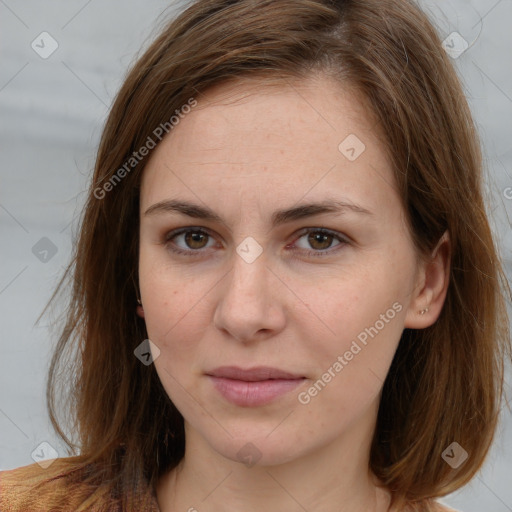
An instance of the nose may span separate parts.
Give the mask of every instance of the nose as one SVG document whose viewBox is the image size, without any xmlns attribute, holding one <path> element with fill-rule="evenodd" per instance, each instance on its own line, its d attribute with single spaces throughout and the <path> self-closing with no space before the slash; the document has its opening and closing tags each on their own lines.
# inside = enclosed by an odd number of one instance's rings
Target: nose
<svg viewBox="0 0 512 512">
<path fill-rule="evenodd" d="M 271 337 L 280 332 L 285 326 L 287 309 L 286 305 L 287 295 L 284 290 L 285 286 L 270 267 L 264 252 L 252 262 L 245 261 L 238 253 L 234 252 L 233 261 L 233 266 L 217 288 L 218 298 L 214 316 L 214 326 L 236 340 L 246 343 Z"/>
</svg>

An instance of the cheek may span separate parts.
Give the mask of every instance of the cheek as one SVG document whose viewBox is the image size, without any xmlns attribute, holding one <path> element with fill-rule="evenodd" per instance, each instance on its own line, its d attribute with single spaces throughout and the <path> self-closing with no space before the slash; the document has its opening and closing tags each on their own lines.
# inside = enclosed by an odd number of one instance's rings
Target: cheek
<svg viewBox="0 0 512 512">
<path fill-rule="evenodd" d="M 395 310 L 391 307 L 382 311 L 387 322 L 367 313 L 364 321 L 349 319 L 343 325 L 347 328 L 342 330 L 341 320 L 339 334 L 336 339 L 319 345 L 320 350 L 310 350 L 311 360 L 315 370 L 310 386 L 299 397 L 299 402 L 318 411 L 318 417 L 329 418 L 329 422 L 341 425 L 351 421 L 365 410 L 379 396 L 399 341 L 402 330 L 401 312 L 397 312 L 399 305 L 395 303 Z"/>
<path fill-rule="evenodd" d="M 143 305 L 148 336 L 160 346 L 172 342 L 176 337 L 176 333 L 194 317 L 201 308 L 201 298 L 205 296 L 207 283 L 201 283 L 197 276 L 187 275 L 170 266 L 165 257 L 165 251 L 161 247 L 143 246 L 140 253 L 139 266 L 139 276 L 140 288 Z"/>
<path fill-rule="evenodd" d="M 321 294 L 316 290 L 305 302 L 309 310 L 294 316 L 296 322 L 300 323 L 300 330 L 308 344 L 316 376 L 324 381 L 335 381 L 351 388 L 356 395 L 361 391 L 364 395 L 374 391 L 383 383 L 395 352 L 403 329 L 406 306 L 404 302 L 406 277 L 402 268 L 403 280 L 397 269 L 393 270 L 382 260 L 364 269 L 359 266 L 358 271 L 343 273 L 343 277 L 326 279 L 321 282 L 330 283 L 328 287 L 324 286 Z M 302 287 L 300 292 L 307 296 L 308 287 Z"/>
<path fill-rule="evenodd" d="M 376 378 L 383 381 L 398 345 L 403 328 L 402 305 L 397 301 L 385 307 L 379 308 L 374 311 L 366 311 L 357 318 L 355 316 L 338 319 L 337 335 L 331 337 L 318 344 L 314 353 L 317 362 L 316 369 L 318 373 L 318 378 L 328 382 L 333 379 L 333 374 L 345 376 L 349 382 L 359 382 L 364 374 L 372 380 Z"/>
<path fill-rule="evenodd" d="M 180 293 L 176 290 L 166 289 L 163 295 L 155 291 L 155 295 L 151 300 L 147 300 L 144 309 L 146 326 L 149 338 L 157 344 L 160 349 L 173 354 L 174 359 L 181 359 L 194 348 L 194 340 L 199 339 L 203 330 L 202 324 L 197 315 L 201 313 L 201 304 L 189 305 L 189 301 L 181 299 Z"/>
</svg>

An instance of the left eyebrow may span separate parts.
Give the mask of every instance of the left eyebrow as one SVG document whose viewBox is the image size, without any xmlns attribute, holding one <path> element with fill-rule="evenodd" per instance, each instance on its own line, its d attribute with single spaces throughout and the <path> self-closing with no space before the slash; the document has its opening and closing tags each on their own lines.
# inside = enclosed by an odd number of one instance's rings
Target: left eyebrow
<svg viewBox="0 0 512 512">
<path fill-rule="evenodd" d="M 373 216 L 374 213 L 363 207 L 357 204 L 343 200 L 324 200 L 326 201 L 302 204 L 298 206 L 285 209 L 277 210 L 272 214 L 271 223 L 274 228 L 279 225 L 309 217 L 326 213 L 337 213 L 341 214 L 349 212 Z M 149 207 L 144 214 L 146 216 L 161 213 L 176 212 L 194 218 L 206 220 L 225 224 L 224 220 L 210 208 L 186 201 L 174 200 L 170 199 L 161 201 Z"/>
</svg>

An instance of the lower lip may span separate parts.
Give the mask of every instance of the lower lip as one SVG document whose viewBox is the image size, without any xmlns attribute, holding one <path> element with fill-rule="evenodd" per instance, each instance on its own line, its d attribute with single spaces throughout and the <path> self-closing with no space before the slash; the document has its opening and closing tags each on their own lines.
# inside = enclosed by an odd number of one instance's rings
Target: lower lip
<svg viewBox="0 0 512 512">
<path fill-rule="evenodd" d="M 269 403 L 278 397 L 294 389 L 306 379 L 280 379 L 250 382 L 219 377 L 209 376 L 215 387 L 225 399 L 236 405 L 244 407 L 259 406 Z"/>
</svg>

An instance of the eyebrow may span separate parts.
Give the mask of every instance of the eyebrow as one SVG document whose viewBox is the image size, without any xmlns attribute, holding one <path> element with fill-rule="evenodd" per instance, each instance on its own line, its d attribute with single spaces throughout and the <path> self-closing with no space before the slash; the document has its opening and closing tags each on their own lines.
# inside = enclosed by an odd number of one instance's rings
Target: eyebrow
<svg viewBox="0 0 512 512">
<path fill-rule="evenodd" d="M 374 216 L 374 213 L 359 205 L 345 200 L 326 200 L 321 202 L 308 203 L 285 209 L 275 211 L 272 216 L 271 221 L 273 227 L 289 222 L 320 214 L 329 213 L 335 213 L 342 214 L 350 211 L 356 213 Z M 144 215 L 148 216 L 157 214 L 170 213 L 176 212 L 194 218 L 206 220 L 215 222 L 224 223 L 223 219 L 208 207 L 201 206 L 187 201 L 169 199 L 161 201 L 151 206 L 145 211 Z"/>
</svg>

